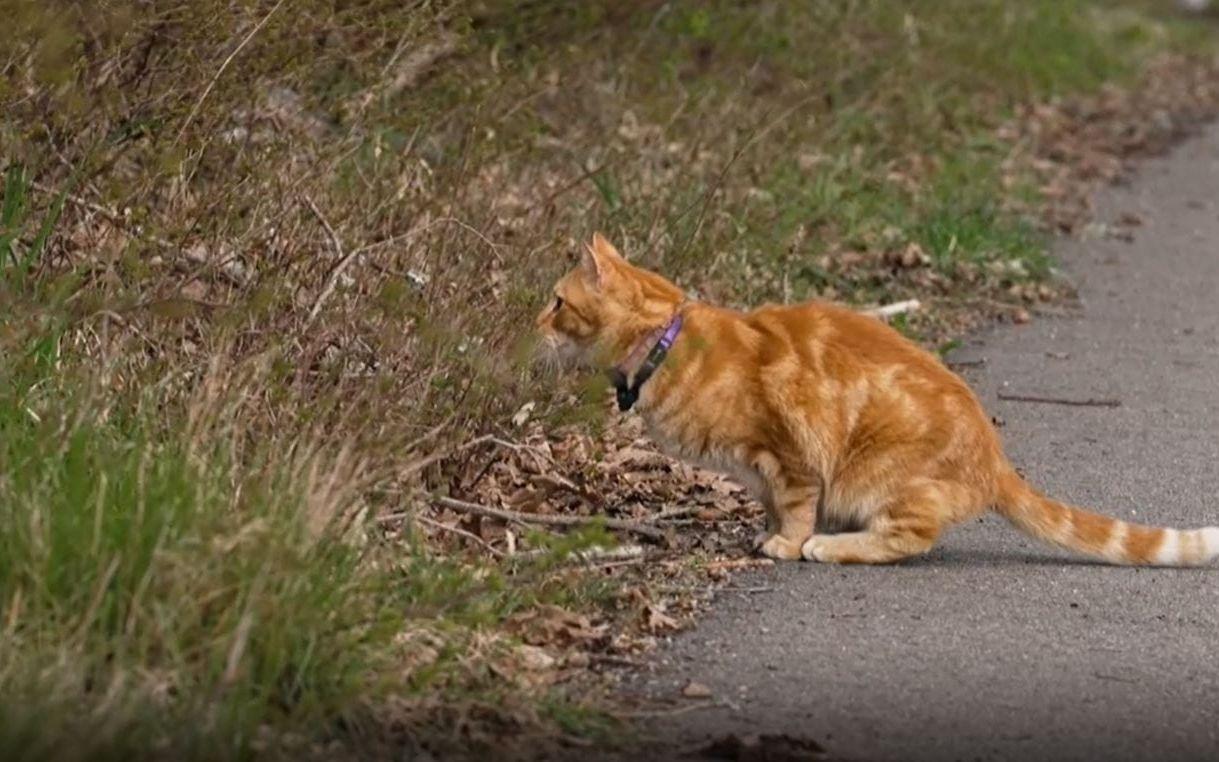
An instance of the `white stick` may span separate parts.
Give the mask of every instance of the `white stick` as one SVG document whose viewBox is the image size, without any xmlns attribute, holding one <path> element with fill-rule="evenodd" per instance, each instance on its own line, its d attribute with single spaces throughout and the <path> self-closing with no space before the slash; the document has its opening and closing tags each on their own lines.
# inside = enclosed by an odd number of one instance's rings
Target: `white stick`
<svg viewBox="0 0 1219 762">
<path fill-rule="evenodd" d="M 921 304 L 919 300 L 915 299 L 911 299 L 886 305 L 880 307 L 863 310 L 861 313 L 882 319 L 915 311 L 921 308 Z"/>
<path fill-rule="evenodd" d="M 609 548 L 598 546 L 593 546 L 583 550 L 569 553 L 565 559 L 587 563 L 625 561 L 643 558 L 646 551 L 643 546 L 636 544 L 628 544 Z M 548 549 L 537 549 L 515 554 L 515 558 L 522 559 L 535 558 L 547 555 L 553 552 Z"/>
<path fill-rule="evenodd" d="M 311 212 L 316 216 L 327 234 L 334 249 L 337 261 L 331 270 L 311 310 L 305 323 L 306 327 L 310 326 L 317 317 L 324 303 L 334 291 L 341 275 L 348 265 L 359 252 L 355 250 L 344 254 L 341 242 L 334 230 L 313 201 L 307 194 L 303 194 L 303 198 Z"/>
</svg>

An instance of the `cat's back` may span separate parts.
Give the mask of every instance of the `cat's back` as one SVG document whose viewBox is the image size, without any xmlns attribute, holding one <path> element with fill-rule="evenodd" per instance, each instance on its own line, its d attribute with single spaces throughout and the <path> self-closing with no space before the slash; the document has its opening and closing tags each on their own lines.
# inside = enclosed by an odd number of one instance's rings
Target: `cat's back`
<svg viewBox="0 0 1219 762">
<path fill-rule="evenodd" d="M 774 346 L 774 351 L 794 350 L 806 364 L 833 375 L 867 375 L 881 370 L 899 368 L 906 374 L 955 386 L 963 383 L 933 355 L 926 351 L 881 320 L 832 303 L 814 301 L 791 305 L 764 305 L 745 315 L 745 319 L 762 338 L 762 343 Z"/>
</svg>

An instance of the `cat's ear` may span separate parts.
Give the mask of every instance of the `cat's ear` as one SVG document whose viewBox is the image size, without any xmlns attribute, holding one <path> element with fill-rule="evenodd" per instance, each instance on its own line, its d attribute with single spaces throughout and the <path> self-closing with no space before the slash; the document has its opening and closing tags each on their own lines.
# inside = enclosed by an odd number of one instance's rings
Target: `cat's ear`
<svg viewBox="0 0 1219 762">
<path fill-rule="evenodd" d="M 582 263 L 586 273 L 591 281 L 598 287 L 603 286 L 612 270 L 615 262 L 623 259 L 614 246 L 603 236 L 599 233 L 595 233 L 591 242 L 586 244 Z"/>
<path fill-rule="evenodd" d="M 615 246 L 599 232 L 594 232 L 591 246 L 598 255 L 606 259 L 623 260 L 625 259 Z"/>
</svg>

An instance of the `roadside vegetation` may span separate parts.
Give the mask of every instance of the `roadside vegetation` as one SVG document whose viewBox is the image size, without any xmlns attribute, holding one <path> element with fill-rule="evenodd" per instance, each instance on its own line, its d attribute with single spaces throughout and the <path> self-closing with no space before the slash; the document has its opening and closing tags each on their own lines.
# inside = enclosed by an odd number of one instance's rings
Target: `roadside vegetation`
<svg viewBox="0 0 1219 762">
<path fill-rule="evenodd" d="M 310 757 L 478 747 L 506 737 L 541 736 L 556 744 L 629 740 L 631 726 L 592 675 L 631 660 L 690 616 L 693 592 L 723 577 L 743 552 L 755 510 L 734 486 L 651 453 L 633 424 L 608 417 L 604 383 L 555 380 L 530 363 L 532 317 L 592 231 L 602 230 L 631 258 L 667 273 L 702 297 L 733 305 L 823 297 L 861 306 L 917 297 L 924 309 L 898 319 L 900 328 L 937 346 L 981 319 L 1022 320 L 1065 292 L 1045 251 L 1048 233 L 1086 231 L 1088 184 L 1120 176 L 1127 158 L 1160 148 L 1219 106 L 1212 23 L 1173 16 L 1169 3 L 1070 0 L 909 2 L 401 2 L 290 0 L 49 4 L 34 0 L 0 0 L 10 30 L 0 42 L 0 173 L 0 746 L 6 759 Z M 498 521 L 468 505 L 544 518 Z"/>
</svg>

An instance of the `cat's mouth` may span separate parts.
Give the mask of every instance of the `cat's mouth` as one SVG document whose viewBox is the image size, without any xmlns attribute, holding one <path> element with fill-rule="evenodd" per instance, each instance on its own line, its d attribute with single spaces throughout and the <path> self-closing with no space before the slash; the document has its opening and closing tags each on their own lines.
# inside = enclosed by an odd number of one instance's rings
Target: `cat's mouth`
<svg viewBox="0 0 1219 762">
<path fill-rule="evenodd" d="M 587 370 L 593 370 L 594 366 L 587 351 L 575 343 L 553 335 L 544 335 L 539 348 L 540 360 L 548 367 L 556 371 Z"/>
</svg>

